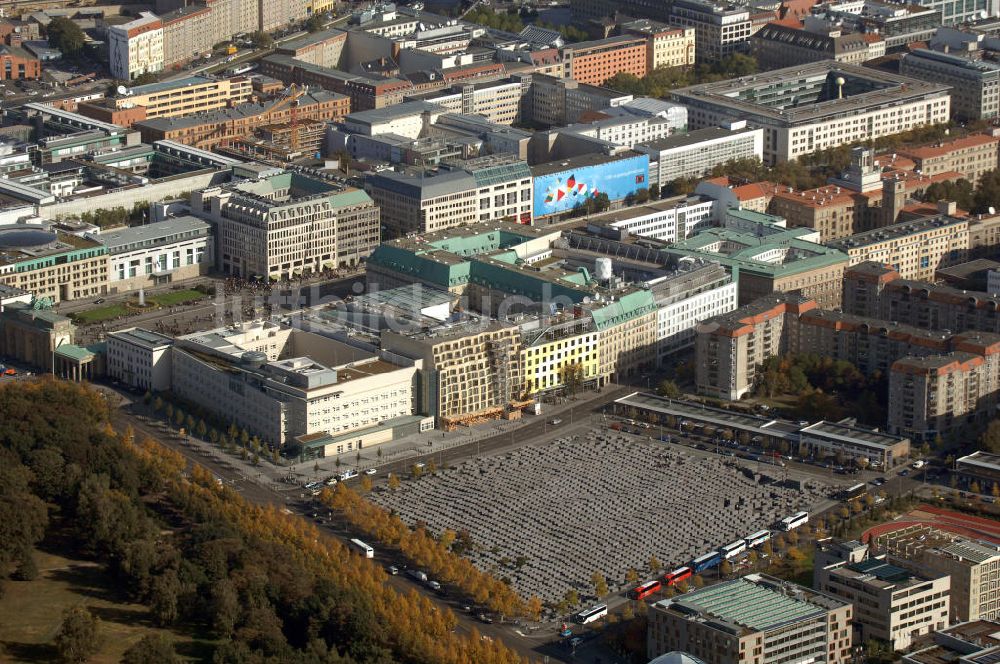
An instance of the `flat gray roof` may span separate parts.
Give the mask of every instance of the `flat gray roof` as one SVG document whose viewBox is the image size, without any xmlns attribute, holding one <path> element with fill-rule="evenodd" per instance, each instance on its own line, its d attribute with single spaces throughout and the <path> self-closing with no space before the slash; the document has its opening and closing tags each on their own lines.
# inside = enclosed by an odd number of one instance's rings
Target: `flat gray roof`
<svg viewBox="0 0 1000 664">
<path fill-rule="evenodd" d="M 133 329 L 110 332 L 109 336 L 118 338 L 126 342 L 146 348 L 151 350 L 165 345 L 169 345 L 173 343 L 174 339 L 168 336 L 152 331 L 141 328 L 131 328 Z"/>
<path fill-rule="evenodd" d="M 211 227 L 209 223 L 189 215 L 179 217 L 140 226 L 127 227 L 102 233 L 94 238 L 106 245 L 110 253 L 114 254 L 153 245 L 170 240 L 175 240 L 187 237 L 203 236 L 208 235 Z"/>
<path fill-rule="evenodd" d="M 639 144 L 637 148 L 647 148 L 653 150 L 661 151 L 684 147 L 694 147 L 706 141 L 722 138 L 739 136 L 748 134 L 758 130 L 749 128 L 731 130 L 719 127 L 714 127 L 693 130 L 687 133 L 673 135 Z"/>
</svg>

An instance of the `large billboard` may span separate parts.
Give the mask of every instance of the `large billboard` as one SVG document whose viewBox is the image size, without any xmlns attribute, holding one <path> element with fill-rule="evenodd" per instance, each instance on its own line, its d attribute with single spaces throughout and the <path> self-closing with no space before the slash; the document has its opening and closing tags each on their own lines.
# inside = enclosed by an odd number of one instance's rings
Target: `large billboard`
<svg viewBox="0 0 1000 664">
<path fill-rule="evenodd" d="M 533 183 L 534 204 L 534 219 L 569 211 L 600 193 L 606 194 L 611 201 L 622 199 L 629 194 L 648 187 L 648 155 L 637 156 L 610 161 L 606 163 L 579 167 L 535 177 Z"/>
</svg>

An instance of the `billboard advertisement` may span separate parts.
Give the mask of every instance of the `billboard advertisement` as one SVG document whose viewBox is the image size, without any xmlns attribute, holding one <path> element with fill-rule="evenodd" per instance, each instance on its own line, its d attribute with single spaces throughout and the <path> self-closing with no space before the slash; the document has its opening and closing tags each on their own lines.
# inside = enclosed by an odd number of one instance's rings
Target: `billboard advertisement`
<svg viewBox="0 0 1000 664">
<path fill-rule="evenodd" d="M 588 165 L 548 174 L 535 176 L 533 182 L 533 206 L 535 218 L 568 212 L 600 193 L 606 194 L 611 201 L 619 200 L 639 189 L 648 188 L 648 155 L 637 156 L 610 161 L 602 164 Z"/>
</svg>

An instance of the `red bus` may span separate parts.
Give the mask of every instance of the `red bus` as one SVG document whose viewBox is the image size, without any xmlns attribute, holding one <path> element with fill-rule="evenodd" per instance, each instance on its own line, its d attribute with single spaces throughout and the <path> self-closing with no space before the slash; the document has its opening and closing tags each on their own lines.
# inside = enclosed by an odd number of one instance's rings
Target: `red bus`
<svg viewBox="0 0 1000 664">
<path fill-rule="evenodd" d="M 660 581 L 656 580 L 652 580 L 641 584 L 630 591 L 629 596 L 635 600 L 641 600 L 659 591 L 662 586 Z"/>
<path fill-rule="evenodd" d="M 665 586 L 672 586 L 691 577 L 692 575 L 692 568 L 685 566 L 677 569 L 664 575 L 663 580 Z"/>
</svg>

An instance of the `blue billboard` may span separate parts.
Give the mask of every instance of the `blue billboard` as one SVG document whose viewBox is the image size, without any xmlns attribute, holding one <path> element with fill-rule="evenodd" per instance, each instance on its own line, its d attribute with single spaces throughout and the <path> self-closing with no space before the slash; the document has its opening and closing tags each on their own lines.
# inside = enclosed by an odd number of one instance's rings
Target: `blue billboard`
<svg viewBox="0 0 1000 664">
<path fill-rule="evenodd" d="M 648 188 L 648 155 L 638 155 L 628 158 L 613 160 L 606 163 L 582 166 L 535 177 L 533 183 L 533 217 L 538 218 L 570 211 L 600 193 L 606 194 L 611 201 L 619 200 L 639 189 Z"/>
</svg>

